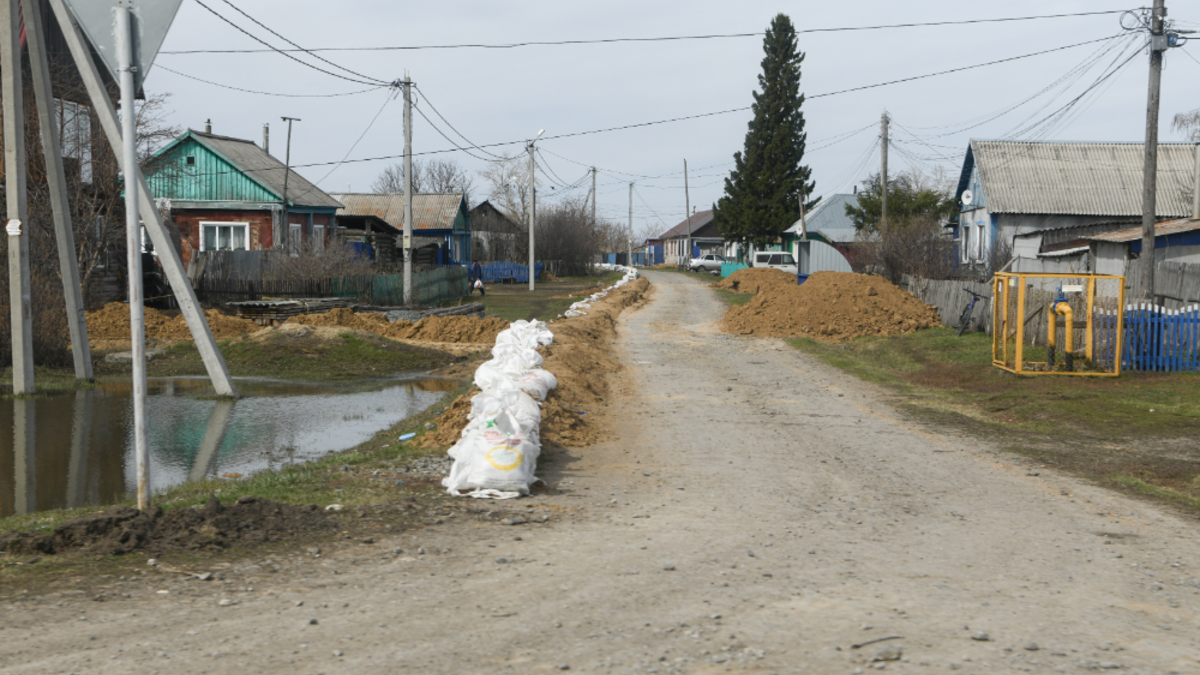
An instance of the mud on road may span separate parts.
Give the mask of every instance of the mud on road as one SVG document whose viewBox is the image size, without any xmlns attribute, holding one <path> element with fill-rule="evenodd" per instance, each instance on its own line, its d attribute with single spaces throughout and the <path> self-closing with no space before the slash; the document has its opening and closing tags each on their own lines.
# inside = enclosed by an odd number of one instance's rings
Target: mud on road
<svg viewBox="0 0 1200 675">
<path fill-rule="evenodd" d="M 77 595 L 1 603 L 0 671 L 7 673 L 396 673 L 594 672 L 611 673 L 853 673 L 876 669 L 902 673 L 1088 672 L 1187 673 L 1200 669 L 1196 526 L 1150 506 L 1026 464 L 971 439 L 911 424 L 887 406 L 888 395 L 770 339 L 734 337 L 717 329 L 724 308 L 704 285 L 683 275 L 649 272 L 655 289 L 651 303 L 620 318 L 614 354 L 626 366 L 609 397 L 616 438 L 589 448 L 563 448 L 541 472 L 551 489 L 513 504 L 471 504 L 494 512 L 487 518 L 431 520 L 425 529 L 326 546 L 319 552 L 281 554 L 232 567 L 211 583 L 165 575 L 112 584 L 131 595 L 99 603 Z"/>
</svg>

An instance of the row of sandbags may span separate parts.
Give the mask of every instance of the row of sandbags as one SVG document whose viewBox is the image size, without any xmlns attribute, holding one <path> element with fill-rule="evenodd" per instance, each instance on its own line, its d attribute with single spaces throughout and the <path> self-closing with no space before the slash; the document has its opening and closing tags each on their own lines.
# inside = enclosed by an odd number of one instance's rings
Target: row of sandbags
<svg viewBox="0 0 1200 675">
<path fill-rule="evenodd" d="M 541 403 L 558 384 L 554 375 L 540 367 L 544 360 L 536 348 L 553 343 L 553 335 L 544 322 L 519 320 L 498 334 L 491 358 L 476 370 L 474 381 L 481 392 L 472 398 L 468 421 L 460 439 L 447 452 L 454 460 L 449 476 L 441 481 L 450 494 L 486 498 L 504 499 L 527 495 L 535 481 L 536 462 L 540 452 Z M 588 301 L 594 301 L 637 278 L 637 272 L 630 268 L 618 267 L 626 273 L 617 283 L 591 295 Z"/>
<path fill-rule="evenodd" d="M 624 271 L 624 276 L 614 284 L 594 293 L 584 300 L 571 304 L 562 316 L 568 318 L 586 315 L 585 309 L 591 308 L 591 303 L 607 296 L 609 292 L 625 285 L 638 278 L 638 274 L 635 269 L 618 265 L 600 264 L 598 268 L 611 271 L 612 270 Z"/>
</svg>

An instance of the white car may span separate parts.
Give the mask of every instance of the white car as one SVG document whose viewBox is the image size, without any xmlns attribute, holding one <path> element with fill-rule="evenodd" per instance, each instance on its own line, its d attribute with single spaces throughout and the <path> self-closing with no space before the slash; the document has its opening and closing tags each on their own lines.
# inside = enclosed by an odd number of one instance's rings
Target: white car
<svg viewBox="0 0 1200 675">
<path fill-rule="evenodd" d="M 753 267 L 765 267 L 777 269 L 793 274 L 798 274 L 798 266 L 791 253 L 772 251 L 765 251 L 763 252 L 755 252 L 753 260 Z"/>
<path fill-rule="evenodd" d="M 697 258 L 691 259 L 689 263 L 689 270 L 693 272 L 699 272 L 720 273 L 722 263 L 729 261 L 723 256 L 715 254 L 707 254 Z"/>
</svg>

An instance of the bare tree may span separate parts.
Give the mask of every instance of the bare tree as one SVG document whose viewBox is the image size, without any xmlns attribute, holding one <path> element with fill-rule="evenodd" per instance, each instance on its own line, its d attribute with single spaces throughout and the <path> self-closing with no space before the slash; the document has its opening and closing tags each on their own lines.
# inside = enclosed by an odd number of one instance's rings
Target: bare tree
<svg viewBox="0 0 1200 675">
<path fill-rule="evenodd" d="M 1172 130 L 1184 132 L 1187 140 L 1195 142 L 1200 142 L 1200 108 L 1187 112 L 1175 114 L 1172 124 Z"/>
<path fill-rule="evenodd" d="M 474 180 L 455 160 L 440 160 L 434 159 L 423 166 L 423 186 L 425 192 L 435 194 L 464 193 L 470 207 L 470 196 Z"/>
<path fill-rule="evenodd" d="M 511 156 L 505 155 L 503 159 L 490 163 L 486 169 L 480 173 L 480 177 L 487 183 L 488 199 L 491 203 L 523 227 L 527 222 L 529 195 L 529 169 L 527 157 L 519 155 Z"/>
<path fill-rule="evenodd" d="M 385 168 L 371 185 L 370 189 L 377 194 L 401 194 L 405 191 L 404 168 L 403 163 L 396 163 Z M 423 193 L 424 163 L 420 160 L 413 160 L 412 165 L 413 172 L 412 189 L 414 193 Z"/>
<path fill-rule="evenodd" d="M 934 214 L 917 214 L 902 219 L 894 218 L 872 231 L 862 230 L 857 234 L 856 247 L 863 266 L 881 268 L 884 276 L 894 283 L 899 283 L 905 274 L 927 279 L 947 279 L 954 273 L 955 243 L 946 237 L 940 219 Z"/>
</svg>

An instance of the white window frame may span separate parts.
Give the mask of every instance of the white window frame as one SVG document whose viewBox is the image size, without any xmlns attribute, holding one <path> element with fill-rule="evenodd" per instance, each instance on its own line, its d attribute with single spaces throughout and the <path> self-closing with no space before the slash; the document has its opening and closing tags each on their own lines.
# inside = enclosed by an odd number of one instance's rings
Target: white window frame
<svg viewBox="0 0 1200 675">
<path fill-rule="evenodd" d="M 325 234 L 326 226 L 321 224 L 314 224 L 312 233 L 313 241 L 313 250 L 319 253 L 323 253 L 325 249 Z"/>
<path fill-rule="evenodd" d="M 249 228 L 250 224 L 248 221 L 236 221 L 232 222 L 218 221 L 200 221 L 198 225 L 200 229 L 199 236 L 199 250 L 204 251 L 213 250 L 205 247 L 205 227 L 210 226 L 220 227 L 224 226 L 239 227 L 243 229 L 243 239 L 245 243 L 245 250 L 250 250 Z M 223 250 L 218 248 L 217 250 Z"/>
</svg>

